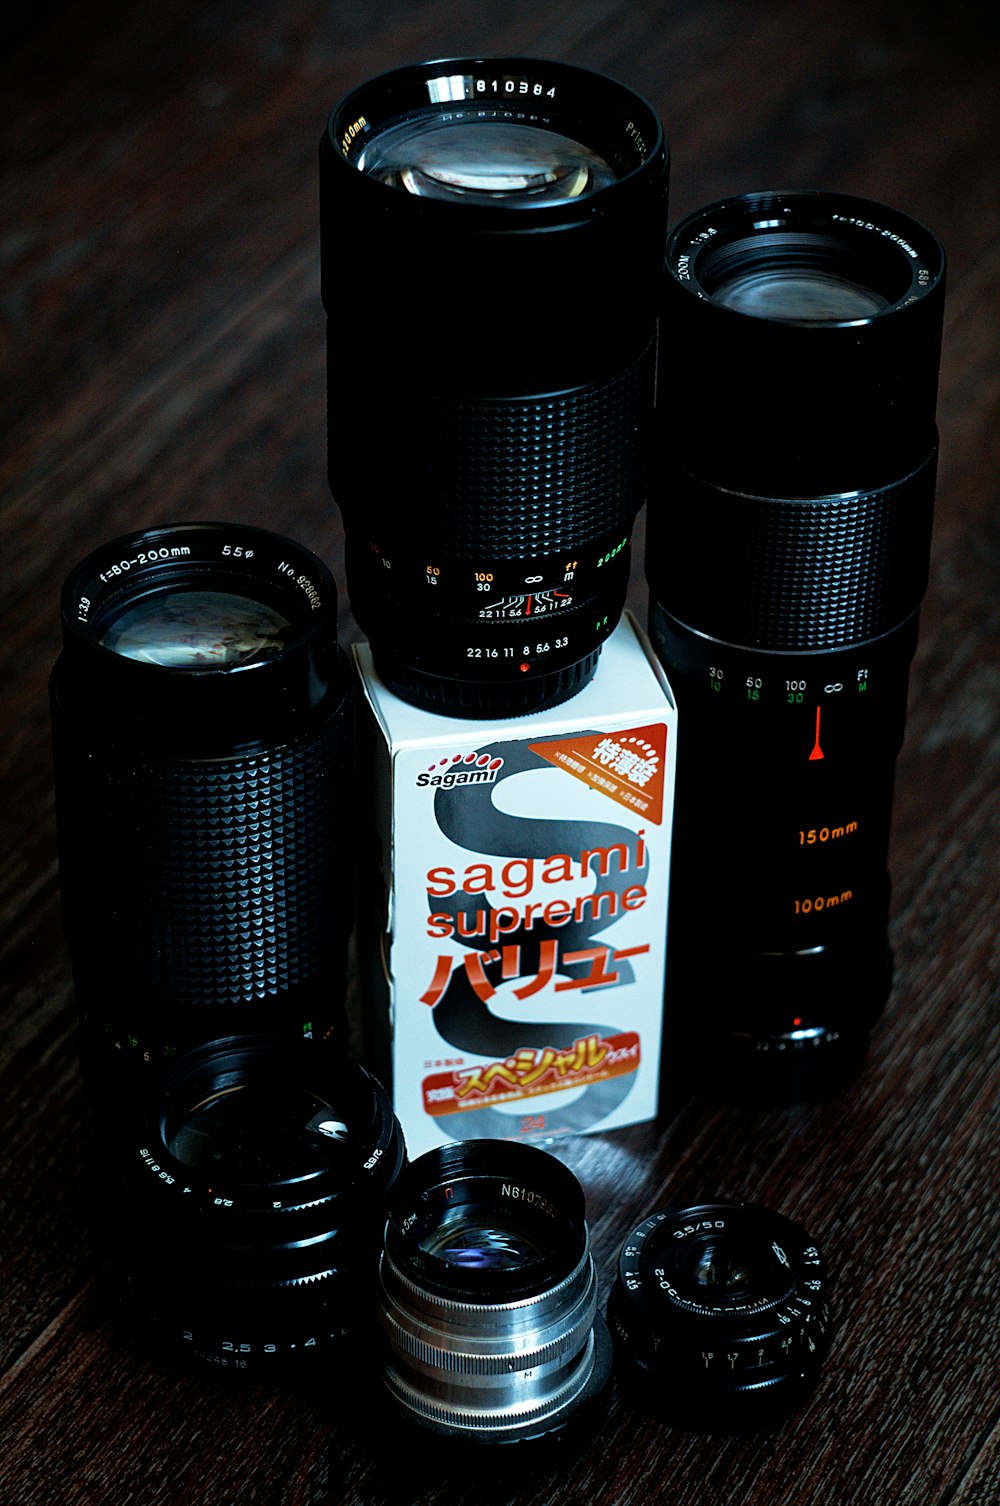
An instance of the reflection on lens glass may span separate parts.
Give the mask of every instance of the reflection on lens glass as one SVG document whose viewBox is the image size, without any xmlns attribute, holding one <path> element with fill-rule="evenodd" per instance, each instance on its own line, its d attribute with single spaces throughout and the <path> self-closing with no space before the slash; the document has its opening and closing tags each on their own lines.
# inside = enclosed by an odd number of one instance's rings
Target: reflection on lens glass
<svg viewBox="0 0 1000 1506">
<path fill-rule="evenodd" d="M 748 1287 L 750 1278 L 746 1264 L 733 1255 L 732 1251 L 721 1249 L 716 1245 L 711 1245 L 701 1253 L 693 1273 L 694 1280 L 699 1286 L 729 1291 Z"/>
<path fill-rule="evenodd" d="M 746 273 L 724 284 L 713 292 L 713 301 L 729 308 L 765 319 L 812 322 L 843 321 L 868 317 L 889 306 L 889 301 L 877 292 L 847 278 L 818 269 L 790 271 L 777 266 Z"/>
<path fill-rule="evenodd" d="M 486 203 L 507 202 L 514 206 L 571 200 L 615 182 L 616 174 L 602 158 L 571 138 L 541 128 L 500 121 L 464 120 L 443 123 L 436 119 L 400 124 L 385 131 L 365 147 L 357 163 L 360 170 L 380 181 L 417 196 Z"/>
<path fill-rule="evenodd" d="M 126 606 L 101 632 L 101 643 L 119 656 L 171 668 L 224 668 L 280 657 L 291 626 L 286 618 L 269 606 L 237 594 L 215 591 L 180 589 L 155 593 Z"/>
<path fill-rule="evenodd" d="M 765 1245 L 758 1241 L 722 1236 L 695 1240 L 676 1252 L 676 1282 L 682 1297 L 700 1303 L 724 1304 L 771 1300 L 784 1289 L 788 1275 L 788 1259 L 776 1243 Z"/>
<path fill-rule="evenodd" d="M 348 1137 L 347 1128 L 338 1112 L 309 1089 L 284 1085 L 243 1083 L 215 1092 L 187 1111 L 176 1124 L 168 1128 L 167 1145 L 172 1154 L 187 1167 L 220 1171 L 233 1181 L 256 1182 L 285 1181 L 310 1175 L 331 1165 Z"/>
<path fill-rule="evenodd" d="M 506 1221 L 501 1225 L 495 1219 L 467 1207 L 459 1207 L 448 1212 L 420 1242 L 420 1249 L 456 1267 L 475 1270 L 508 1270 L 519 1269 L 532 1263 L 540 1254 L 538 1246 L 522 1232 Z"/>
</svg>

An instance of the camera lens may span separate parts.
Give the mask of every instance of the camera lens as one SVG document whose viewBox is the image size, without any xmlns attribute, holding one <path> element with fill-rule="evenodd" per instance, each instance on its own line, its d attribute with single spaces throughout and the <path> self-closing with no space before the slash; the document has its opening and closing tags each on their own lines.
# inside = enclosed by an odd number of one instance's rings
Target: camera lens
<svg viewBox="0 0 1000 1506">
<path fill-rule="evenodd" d="M 630 533 L 644 495 L 654 380 L 654 334 L 666 228 L 667 154 L 657 117 L 641 99 L 611 80 L 566 65 L 510 58 L 425 63 L 374 79 L 353 92 L 332 113 L 320 150 L 323 300 L 328 318 L 329 475 L 346 527 L 348 580 L 354 614 L 370 638 L 378 672 L 395 691 L 418 704 L 457 715 L 518 714 L 553 704 L 578 690 L 594 673 L 601 644 L 619 621 L 628 581 Z"/>
<path fill-rule="evenodd" d="M 85 1065 L 97 1084 L 110 1075 L 127 1090 L 151 1066 L 183 1049 L 240 1030 L 322 1035 L 341 1032 L 347 943 L 351 919 L 348 670 L 336 642 L 336 588 L 321 561 L 288 540 L 255 528 L 211 523 L 160 528 L 114 540 L 93 553 L 71 573 L 62 596 L 63 652 L 53 671 L 51 691 L 63 912 L 82 1017 Z"/>
<path fill-rule="evenodd" d="M 198 1048 L 168 1067 L 153 1105 L 143 1113 L 130 1149 L 121 1219 L 125 1269 L 141 1318 L 164 1344 L 225 1368 L 265 1375 L 307 1363 L 364 1324 L 384 1218 L 385 1198 L 405 1159 L 402 1135 L 380 1084 L 326 1043 L 276 1037 L 232 1037 Z"/>
<path fill-rule="evenodd" d="M 710 1431 L 762 1427 L 777 1421 L 802 1401 L 815 1381 L 829 1345 L 830 1316 L 823 1259 L 810 1237 L 795 1223 L 764 1208 L 748 1204 L 721 1202 L 656 1212 L 632 1231 L 623 1248 L 608 1310 L 619 1379 L 638 1401 L 674 1421 Z"/>
<path fill-rule="evenodd" d="M 403 1417 L 432 1431 L 474 1444 L 556 1439 L 587 1415 L 604 1391 L 610 1372 L 610 1342 L 596 1310 L 597 1283 L 589 1247 L 582 1189 L 574 1176 L 557 1159 L 531 1146 L 494 1140 L 469 1140 L 430 1151 L 406 1168 L 390 1200 L 377 1304 L 388 1344 L 383 1378 Z"/>
<path fill-rule="evenodd" d="M 887 861 L 894 766 L 903 735 L 908 675 L 928 568 L 937 443 L 934 418 L 944 285 L 943 252 L 928 230 L 889 208 L 837 193 L 755 194 L 721 202 L 691 216 L 669 238 L 662 318 L 670 330 L 659 372 L 658 468 L 663 491 L 648 515 L 646 571 L 652 593 L 650 633 L 675 689 L 683 730 L 678 757 L 670 927 L 671 1010 L 686 1041 L 685 1060 L 713 1092 L 803 1098 L 825 1091 L 859 1063 L 890 986 Z"/>
</svg>

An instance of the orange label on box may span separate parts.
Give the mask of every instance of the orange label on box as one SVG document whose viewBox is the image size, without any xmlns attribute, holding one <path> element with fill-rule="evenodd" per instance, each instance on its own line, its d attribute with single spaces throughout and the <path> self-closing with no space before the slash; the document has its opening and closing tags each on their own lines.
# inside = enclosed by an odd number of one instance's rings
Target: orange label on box
<svg viewBox="0 0 1000 1506">
<path fill-rule="evenodd" d="M 638 812 L 655 824 L 661 824 L 663 813 L 664 772 L 667 728 L 661 723 L 614 732 L 594 733 L 530 744 L 531 750 L 552 764 L 597 789 L 622 805 Z"/>
<path fill-rule="evenodd" d="M 472 1065 L 425 1078 L 422 1085 L 425 1112 L 434 1117 L 481 1107 L 485 1104 L 526 1099 L 572 1087 L 579 1087 L 634 1072 L 640 1063 L 640 1039 L 637 1033 L 628 1032 L 606 1037 L 595 1035 L 580 1038 L 569 1047 L 523 1047 L 502 1061 Z"/>
</svg>

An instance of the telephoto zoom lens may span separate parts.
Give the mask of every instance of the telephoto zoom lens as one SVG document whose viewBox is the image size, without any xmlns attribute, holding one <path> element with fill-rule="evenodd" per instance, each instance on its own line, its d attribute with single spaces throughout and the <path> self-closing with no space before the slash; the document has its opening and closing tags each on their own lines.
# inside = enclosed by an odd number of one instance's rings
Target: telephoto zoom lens
<svg viewBox="0 0 1000 1506">
<path fill-rule="evenodd" d="M 114 540 L 94 552 L 71 573 L 62 596 L 63 650 L 51 678 L 59 850 L 64 922 L 74 967 L 85 1066 L 102 1097 L 105 1081 L 128 1092 L 151 1068 L 185 1048 L 239 1031 L 342 1036 L 347 937 L 352 919 L 349 670 L 337 644 L 335 583 L 319 559 L 281 536 L 243 525 L 204 523 L 159 528 Z"/>
<path fill-rule="evenodd" d="M 555 1443 L 577 1435 L 575 1426 L 594 1414 L 610 1377 L 610 1339 L 597 1310 L 597 1281 L 589 1246 L 582 1188 L 572 1173 L 548 1153 L 524 1144 L 473 1139 L 429 1151 L 408 1166 L 392 1191 L 377 1301 L 387 1342 L 384 1381 L 401 1417 L 456 1444 Z"/>
<path fill-rule="evenodd" d="M 322 296 L 328 318 L 329 476 L 345 522 L 350 600 L 385 683 L 416 704 L 461 717 L 527 713 L 574 694 L 594 674 L 601 645 L 619 621 L 628 582 L 631 530 L 644 496 L 654 385 L 654 339 L 666 228 L 667 152 L 656 114 L 629 89 L 591 72 L 537 59 L 456 59 L 405 68 L 365 83 L 334 108 L 321 144 Z"/>
<path fill-rule="evenodd" d="M 726 1201 L 660 1211 L 643 1220 L 625 1242 L 608 1308 L 618 1382 L 630 1399 L 674 1423 L 704 1431 L 742 1431 L 774 1426 L 805 1400 L 816 1381 L 830 1342 L 830 1311 L 824 1260 L 810 1236 L 793 1221 L 760 1206 Z"/>
<path fill-rule="evenodd" d="M 944 255 L 934 235 L 901 213 L 852 196 L 812 191 L 750 195 L 717 203 L 685 220 L 668 239 L 658 400 L 659 492 L 646 524 L 651 635 L 676 692 L 680 720 L 668 966 L 672 1028 L 687 1035 L 686 1061 L 711 1090 L 793 1098 L 820 1095 L 859 1064 L 890 987 L 888 844 L 895 761 L 903 738 L 908 676 L 928 569 L 937 447 L 935 408 L 944 290 Z"/>
<path fill-rule="evenodd" d="M 375 1329 L 373 1291 L 387 1195 L 406 1158 L 402 1134 L 381 1085 L 330 1043 L 279 1037 L 235 1037 L 202 1046 L 169 1064 L 131 1130 L 119 1217 L 119 1251 L 142 1331 L 161 1348 L 256 1378 L 295 1373 L 356 1341 L 363 1356 L 370 1348 Z"/>
</svg>

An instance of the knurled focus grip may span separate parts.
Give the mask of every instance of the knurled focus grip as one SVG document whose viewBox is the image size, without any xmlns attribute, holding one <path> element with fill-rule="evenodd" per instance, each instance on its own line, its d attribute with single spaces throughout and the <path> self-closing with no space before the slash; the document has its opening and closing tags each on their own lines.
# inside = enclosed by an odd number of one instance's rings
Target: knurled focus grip
<svg viewBox="0 0 1000 1506">
<path fill-rule="evenodd" d="M 649 508 L 647 568 L 654 597 L 669 604 L 672 616 L 715 640 L 751 648 L 793 652 L 845 647 L 877 637 L 904 622 L 919 606 L 927 581 L 937 451 L 916 471 L 896 485 L 870 491 L 807 499 L 757 497 L 726 490 L 687 476 L 678 479 L 669 507 Z"/>
<path fill-rule="evenodd" d="M 86 748 L 75 727 L 56 711 L 55 727 L 61 798 L 60 842 L 66 918 L 80 986 L 86 994 L 128 992 L 138 1022 L 150 1004 L 167 1003 L 173 1008 L 247 1005 L 282 998 L 311 983 L 324 983 L 333 1004 L 350 919 L 342 907 L 349 887 L 339 869 L 348 850 L 341 811 L 347 715 L 339 713 L 311 737 L 255 754 L 207 762 L 155 759 Z"/>
<path fill-rule="evenodd" d="M 549 397 L 514 401 L 439 403 L 443 494 L 462 503 L 448 519 L 440 538 L 461 554 L 504 560 L 537 557 L 590 545 L 614 532 L 630 532 L 642 486 L 638 438 L 652 409 L 651 346 L 642 360 L 606 382 Z"/>
<path fill-rule="evenodd" d="M 381 432 L 405 434 L 411 442 L 365 447 L 363 467 L 355 472 L 349 461 L 355 446 L 337 440 L 341 417 L 332 389 L 329 426 L 331 478 L 349 528 L 361 531 L 397 568 L 417 549 L 419 569 L 436 553 L 475 565 L 522 559 L 527 569 L 538 557 L 584 550 L 617 531 L 628 535 L 642 494 L 646 457 L 640 445 L 652 412 L 652 343 L 637 361 L 608 379 L 562 392 L 511 398 L 468 398 L 383 390 L 378 408 Z M 346 415 L 356 442 L 357 414 Z"/>
</svg>

